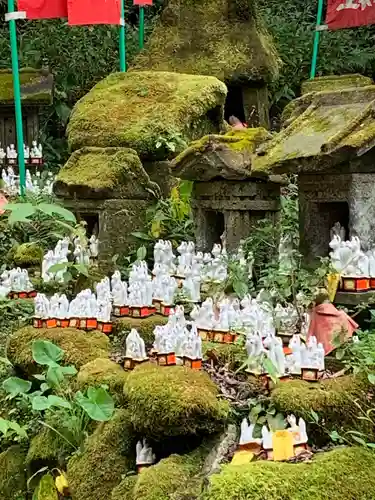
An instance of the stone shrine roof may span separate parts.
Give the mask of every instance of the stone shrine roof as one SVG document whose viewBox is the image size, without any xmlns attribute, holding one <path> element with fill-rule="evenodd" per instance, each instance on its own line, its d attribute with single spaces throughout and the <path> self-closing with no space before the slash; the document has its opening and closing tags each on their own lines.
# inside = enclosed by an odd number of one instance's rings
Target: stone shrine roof
<svg viewBox="0 0 375 500">
<path fill-rule="evenodd" d="M 136 151 L 126 148 L 108 148 L 86 147 L 74 152 L 58 174 L 54 184 L 54 192 L 59 196 L 67 198 L 88 199 L 120 198 L 131 199 L 146 199 L 160 195 L 160 188 L 156 183 L 152 182 L 144 169 Z"/>
<path fill-rule="evenodd" d="M 53 79 L 52 75 L 45 71 L 28 68 L 20 69 L 21 97 L 24 104 L 29 106 L 48 105 L 52 103 Z M 7 69 L 2 69 L 0 72 L 0 105 L 8 105 L 14 105 L 13 80 L 12 71 Z"/>
<path fill-rule="evenodd" d="M 244 128 L 246 129 L 232 130 L 224 135 L 208 135 L 193 143 L 172 162 L 172 173 L 174 176 L 186 179 L 204 182 L 219 178 L 229 180 L 243 180 L 252 177 L 251 164 L 251 159 L 253 154 L 257 147 L 265 141 L 270 139 L 271 135 L 263 128 Z"/>
<path fill-rule="evenodd" d="M 223 111 L 227 90 L 224 84 L 214 77 L 150 71 L 132 72 L 112 74 L 94 86 L 92 90 L 77 103 L 72 112 L 68 127 L 68 138 L 71 151 L 87 146 L 110 147 L 125 147 L 134 149 L 143 160 L 162 160 L 179 153 L 190 142 L 206 134 L 219 132 L 223 123 Z"/>
<path fill-rule="evenodd" d="M 227 83 L 245 85 L 251 82 L 267 81 L 277 76 L 281 63 L 273 44 L 256 11 L 256 0 L 202 0 L 198 2 L 193 0 L 168 0 L 143 51 L 135 58 L 134 68 L 141 69 L 207 75 L 214 76 Z"/>
<path fill-rule="evenodd" d="M 283 130 L 270 141 L 259 148 L 253 159 L 253 172 L 294 173 L 323 171 L 344 163 L 348 164 L 352 160 L 359 158 L 371 149 L 375 143 L 375 85 L 371 85 L 371 79 L 358 75 L 349 75 L 342 77 L 329 77 L 319 78 L 302 86 L 308 92 L 288 105 L 283 114 L 284 126 Z"/>
</svg>

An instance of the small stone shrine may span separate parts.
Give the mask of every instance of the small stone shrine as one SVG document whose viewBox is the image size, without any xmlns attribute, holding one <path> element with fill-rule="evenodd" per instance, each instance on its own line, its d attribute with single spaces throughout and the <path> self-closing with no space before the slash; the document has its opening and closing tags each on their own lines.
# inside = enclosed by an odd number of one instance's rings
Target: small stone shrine
<svg viewBox="0 0 375 500">
<path fill-rule="evenodd" d="M 226 84 L 228 91 L 225 107 L 225 120 L 233 115 L 250 126 L 261 126 L 269 129 L 269 109 L 267 83 L 278 75 L 279 66 L 281 62 L 256 10 L 256 0 L 249 0 L 245 4 L 239 0 L 225 0 L 218 2 L 211 0 L 203 0 L 199 2 L 192 2 L 188 0 L 168 0 L 160 17 L 156 22 L 155 27 L 144 48 L 135 59 L 134 65 L 136 69 L 161 71 L 214 76 Z"/>
<path fill-rule="evenodd" d="M 328 256 L 331 229 L 337 222 L 344 228 L 346 239 L 357 236 L 361 239 L 363 251 L 367 252 L 375 246 L 375 148 L 375 87 L 370 79 L 359 75 L 348 75 L 344 76 L 318 78 L 303 85 L 302 96 L 291 103 L 284 112 L 284 129 L 276 136 L 262 147 L 253 161 L 253 172 L 284 173 L 298 173 L 301 249 L 307 262 L 313 262 L 318 256 Z"/>
<path fill-rule="evenodd" d="M 195 181 L 192 197 L 192 205 L 196 227 L 196 235 L 197 249 L 205 251 L 209 250 L 224 237 L 227 250 L 234 250 L 238 248 L 240 241 L 248 236 L 251 229 L 258 221 L 267 217 L 276 220 L 280 207 L 280 177 L 263 175 L 254 176 L 251 169 L 251 158 L 257 146 L 271 137 L 264 128 L 250 129 L 234 130 L 222 136 L 213 135 L 204 137 L 194 143 L 174 160 L 172 170 L 175 176 Z"/>
<path fill-rule="evenodd" d="M 31 145 L 34 140 L 38 139 L 39 135 L 39 112 L 42 107 L 48 106 L 52 103 L 53 77 L 50 73 L 35 69 L 25 68 L 20 70 L 21 95 L 24 133 L 24 138 L 25 144 Z M 16 130 L 14 106 L 13 79 L 11 70 L 0 70 L 0 146 L 5 149 L 11 145 L 16 145 Z"/>
</svg>

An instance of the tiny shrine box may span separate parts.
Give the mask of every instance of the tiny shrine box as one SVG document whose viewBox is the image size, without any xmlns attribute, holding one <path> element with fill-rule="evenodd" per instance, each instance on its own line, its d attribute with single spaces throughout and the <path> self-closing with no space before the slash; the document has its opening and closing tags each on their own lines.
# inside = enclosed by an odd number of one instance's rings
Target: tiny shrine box
<svg viewBox="0 0 375 500">
<path fill-rule="evenodd" d="M 159 366 L 172 366 L 176 365 L 176 357 L 174 352 L 170 352 L 172 353 L 157 353 L 157 362 Z"/>
</svg>

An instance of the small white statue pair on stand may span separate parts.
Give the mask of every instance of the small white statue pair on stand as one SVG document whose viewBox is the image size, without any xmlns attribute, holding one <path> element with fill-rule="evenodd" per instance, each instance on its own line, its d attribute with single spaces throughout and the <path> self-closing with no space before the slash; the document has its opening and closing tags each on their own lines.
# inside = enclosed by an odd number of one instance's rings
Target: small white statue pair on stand
<svg viewBox="0 0 375 500">
<path fill-rule="evenodd" d="M 138 440 L 136 447 L 136 464 L 139 473 L 144 468 L 152 465 L 156 462 L 156 457 L 152 449 L 148 444 L 145 438 L 142 442 Z"/>
<path fill-rule="evenodd" d="M 148 361 L 144 340 L 142 338 L 138 333 L 136 329 L 132 329 L 126 339 L 126 352 L 124 364 L 124 368 L 127 370 L 131 370 L 137 365 L 144 362 Z"/>
</svg>

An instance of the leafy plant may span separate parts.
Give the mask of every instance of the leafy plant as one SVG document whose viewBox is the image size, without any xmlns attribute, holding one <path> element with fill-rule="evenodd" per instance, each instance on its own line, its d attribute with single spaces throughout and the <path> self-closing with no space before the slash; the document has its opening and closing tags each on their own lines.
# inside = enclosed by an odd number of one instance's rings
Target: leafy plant
<svg viewBox="0 0 375 500">
<path fill-rule="evenodd" d="M 340 338 L 340 332 L 334 337 L 334 345 L 337 346 L 336 354 L 336 358 L 344 363 L 347 369 L 352 371 L 355 375 L 362 374 L 366 376 L 371 384 L 375 384 L 375 334 L 370 331 L 366 332 L 358 332 L 359 342 L 342 342 L 343 338 Z"/>
<path fill-rule="evenodd" d="M 261 398 L 257 399 L 253 399 L 249 401 L 250 411 L 248 418 L 249 422 L 254 425 L 253 438 L 261 438 L 261 430 L 264 425 L 267 425 L 272 432 L 285 429 L 286 427 L 286 423 L 284 415 L 276 410 L 272 403 L 266 398 Z"/>
<path fill-rule="evenodd" d="M 169 152 L 175 153 L 177 150 L 181 150 L 187 148 L 187 143 L 183 139 L 181 133 L 171 133 L 163 137 L 162 135 L 158 137 L 155 145 L 157 149 L 163 149 Z"/>
<path fill-rule="evenodd" d="M 64 359 L 64 351 L 53 343 L 42 340 L 35 340 L 32 346 L 33 359 L 39 365 L 45 367 L 44 373 L 33 376 L 40 384 L 38 389 L 32 392 L 32 383 L 16 377 L 10 377 L 3 382 L 3 388 L 8 394 L 9 399 L 20 399 L 29 404 L 34 412 L 46 412 L 47 421 L 39 420 L 40 424 L 55 432 L 73 449 L 79 448 L 86 436 L 86 429 L 91 421 L 107 421 L 111 419 L 114 411 L 114 402 L 105 387 L 89 387 L 85 395 L 80 391 L 73 393 L 71 387 L 66 382 L 66 377 L 74 376 L 77 372 L 74 366 L 61 366 L 60 362 Z M 48 422 L 54 422 L 53 426 Z"/>
</svg>

